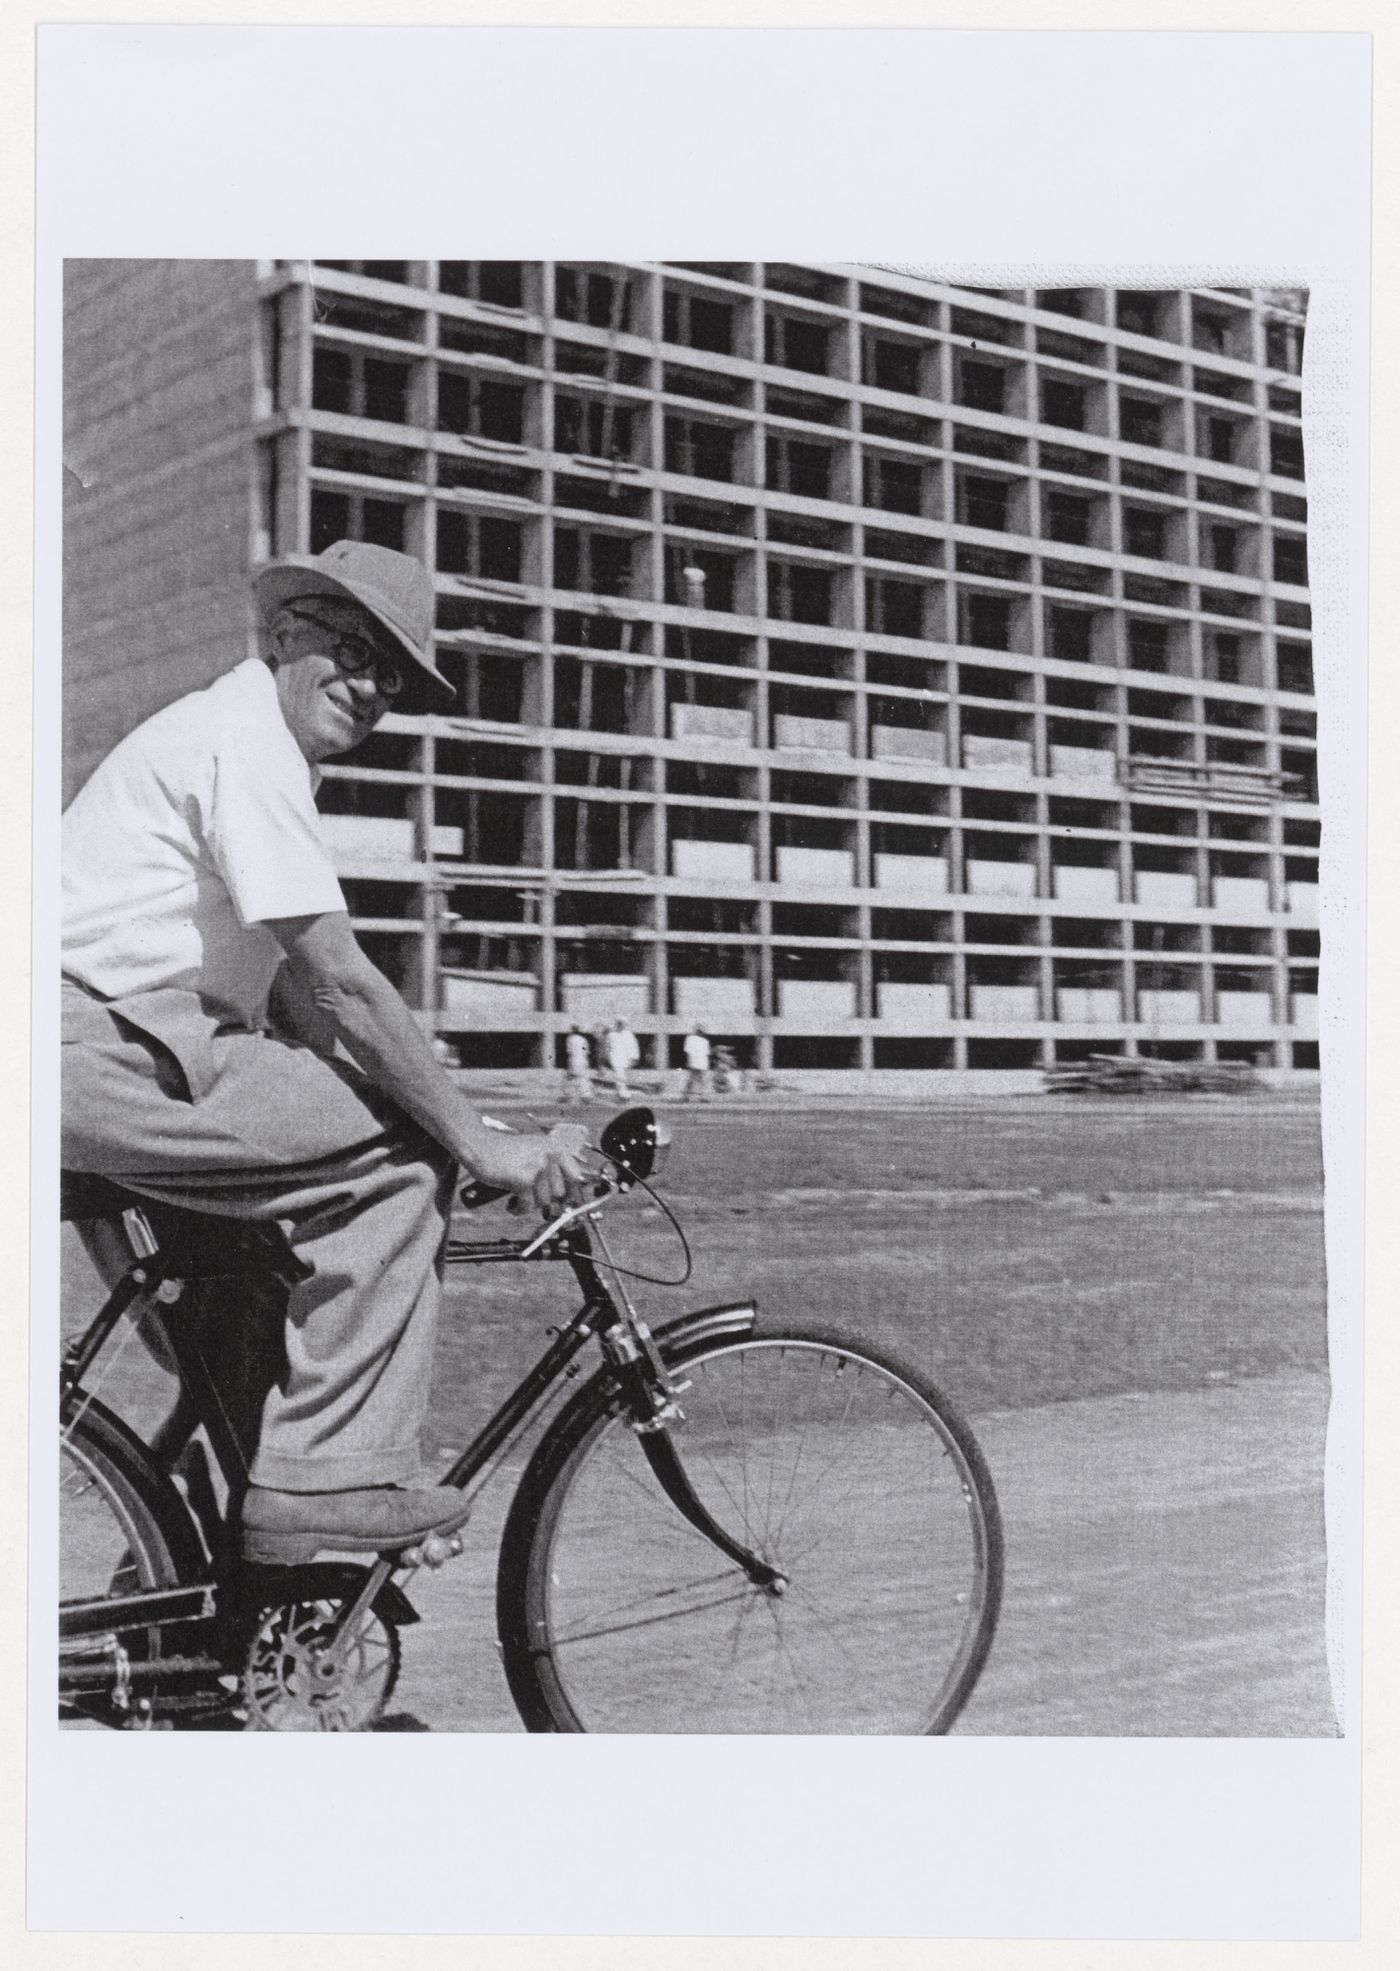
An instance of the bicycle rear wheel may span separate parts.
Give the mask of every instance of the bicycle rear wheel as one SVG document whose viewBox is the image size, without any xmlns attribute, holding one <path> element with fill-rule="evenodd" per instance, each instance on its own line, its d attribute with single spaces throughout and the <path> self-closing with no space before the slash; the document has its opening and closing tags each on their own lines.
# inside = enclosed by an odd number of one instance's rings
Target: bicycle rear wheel
<svg viewBox="0 0 1400 1971">
<path fill-rule="evenodd" d="M 780 1595 L 761 1589 L 678 1514 L 655 1481 L 609 1376 L 599 1375 L 560 1417 L 529 1466 L 506 1523 L 498 1585 L 498 1622 L 511 1692 L 529 1729 L 596 1732 L 945 1733 L 967 1700 L 990 1648 L 1001 1598 L 1002 1542 L 995 1492 L 976 1440 L 943 1396 L 918 1374 L 833 1333 L 732 1338 L 682 1347 L 668 1359 L 684 1390 L 674 1442 L 693 1485 L 716 1519 L 786 1577 Z"/>
<path fill-rule="evenodd" d="M 124 1425 L 100 1404 L 89 1400 L 74 1423 L 62 1431 L 60 1441 L 59 1547 L 60 1612 L 70 1603 L 179 1585 L 182 1578 L 181 1557 L 190 1562 L 192 1534 L 171 1524 L 158 1477 L 145 1461 L 144 1450 Z M 127 1715 L 111 1702 L 112 1681 L 88 1648 L 60 1645 L 60 1707 L 66 1714 L 115 1725 L 127 1722 Z M 149 1666 L 161 1653 L 160 1631 L 155 1627 L 124 1632 L 123 1645 L 131 1662 Z M 154 1691 L 147 1676 L 142 1687 L 148 1697 Z"/>
</svg>

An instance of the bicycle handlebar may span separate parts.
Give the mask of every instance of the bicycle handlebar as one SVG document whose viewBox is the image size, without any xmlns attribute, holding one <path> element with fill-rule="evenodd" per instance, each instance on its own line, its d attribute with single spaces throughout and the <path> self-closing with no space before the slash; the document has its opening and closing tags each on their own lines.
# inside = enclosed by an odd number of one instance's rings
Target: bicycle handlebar
<svg viewBox="0 0 1400 1971">
<path fill-rule="evenodd" d="M 514 1195 L 506 1189 L 474 1181 L 462 1187 L 459 1193 L 459 1201 L 465 1210 L 476 1210 Z M 499 1133 L 516 1133 L 507 1123 L 484 1113 L 480 1119 L 483 1127 Z"/>
<path fill-rule="evenodd" d="M 637 1180 L 646 1178 L 663 1160 L 671 1140 L 650 1109 L 641 1106 L 616 1113 L 603 1128 L 598 1144 L 589 1146 L 612 1166 L 611 1172 L 595 1174 L 592 1198 L 568 1209 L 547 1228 L 546 1238 L 577 1217 L 596 1209 L 611 1194 L 627 1192 Z M 462 1187 L 459 1196 L 464 1209 L 474 1210 L 512 1195 L 508 1190 L 475 1181 Z M 490 1129 L 511 1133 L 508 1125 L 484 1115 L 481 1121 Z M 530 1251 L 543 1240 L 531 1242 Z"/>
<path fill-rule="evenodd" d="M 449 1242 L 448 1257 L 459 1263 L 567 1257 L 574 1248 L 568 1241 L 557 1243 L 559 1235 L 580 1220 L 595 1218 L 612 1199 L 625 1195 L 638 1185 L 646 1190 L 677 1233 L 685 1259 L 685 1272 L 674 1280 L 632 1270 L 629 1277 L 664 1286 L 679 1286 L 690 1276 L 691 1261 L 686 1236 L 672 1212 L 647 1181 L 662 1165 L 670 1146 L 670 1135 L 651 1109 L 639 1106 L 615 1114 L 599 1133 L 598 1143 L 586 1147 L 612 1168 L 589 1173 L 585 1184 L 590 1193 L 577 1203 L 543 1212 L 544 1224 L 532 1236 L 521 1240 L 499 1239 Z M 476 1181 L 461 1188 L 462 1204 L 470 1211 L 509 1194 Z M 488 1118 L 489 1127 L 506 1127 Z"/>
</svg>

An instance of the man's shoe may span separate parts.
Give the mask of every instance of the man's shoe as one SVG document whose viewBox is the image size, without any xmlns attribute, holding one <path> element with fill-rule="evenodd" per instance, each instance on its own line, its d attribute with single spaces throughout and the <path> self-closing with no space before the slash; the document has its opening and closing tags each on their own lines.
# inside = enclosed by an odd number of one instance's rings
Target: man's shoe
<svg viewBox="0 0 1400 1971">
<path fill-rule="evenodd" d="M 243 1559 L 255 1563 L 288 1566 L 307 1563 L 320 1551 L 399 1552 L 435 1534 L 448 1535 L 464 1524 L 470 1510 L 460 1491 L 453 1487 L 402 1489 L 391 1487 L 304 1493 L 252 1486 L 245 1496 L 241 1522 Z"/>
</svg>

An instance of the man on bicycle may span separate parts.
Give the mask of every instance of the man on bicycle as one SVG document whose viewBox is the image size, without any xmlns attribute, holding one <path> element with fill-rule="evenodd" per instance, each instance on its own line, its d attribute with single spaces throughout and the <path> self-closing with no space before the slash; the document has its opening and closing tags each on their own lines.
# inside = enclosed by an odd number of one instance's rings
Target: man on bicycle
<svg viewBox="0 0 1400 1971">
<path fill-rule="evenodd" d="M 63 1155 L 66 1168 L 109 1176 L 136 1191 L 203 1211 L 280 1225 L 312 1274 L 289 1293 L 285 1368 L 266 1398 L 242 1519 L 245 1554 L 266 1561 L 300 1561 L 321 1548 L 393 1550 L 461 1521 L 460 1493 L 419 1484 L 419 1432 L 426 1409 L 445 1233 L 458 1171 L 545 1209 L 579 1197 L 581 1131 L 528 1135 L 492 1131 L 442 1070 L 406 1004 L 358 945 L 312 801 L 321 762 L 360 744 L 388 710 L 449 709 L 454 694 L 432 661 L 432 580 L 416 559 L 368 544 L 341 541 L 318 556 L 277 560 L 255 576 L 263 653 L 160 711 L 115 747 L 65 813 L 63 843 Z"/>
</svg>

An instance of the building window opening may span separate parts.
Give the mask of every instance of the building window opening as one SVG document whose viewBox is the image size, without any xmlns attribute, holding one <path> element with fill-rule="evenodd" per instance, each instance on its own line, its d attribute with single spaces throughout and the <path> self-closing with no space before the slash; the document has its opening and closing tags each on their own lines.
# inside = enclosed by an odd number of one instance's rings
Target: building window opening
<svg viewBox="0 0 1400 1971">
<path fill-rule="evenodd" d="M 975 1070 L 1023 1071 L 1035 1069 L 1039 1065 L 1040 1043 L 1032 1039 L 1020 1040 L 1013 1039 L 973 1038 L 968 1041 L 968 1067 Z"/>
<path fill-rule="evenodd" d="M 1138 557 L 1162 560 L 1169 558 L 1166 549 L 1167 522 L 1165 514 L 1154 509 L 1131 507 L 1125 507 L 1123 514 L 1124 546 L 1127 552 Z"/>
<path fill-rule="evenodd" d="M 312 404 L 314 409 L 345 415 L 351 414 L 353 402 L 353 362 L 348 352 L 337 348 L 317 347 L 313 353 Z"/>
<path fill-rule="evenodd" d="M 923 326 L 928 317 L 929 305 L 919 296 L 862 284 L 859 295 L 860 307 L 864 312 Z"/>
<path fill-rule="evenodd" d="M 623 331 L 629 327 L 630 300 L 629 285 L 625 275 L 616 276 L 600 271 L 561 266 L 555 270 L 555 305 L 557 314 L 565 319 L 597 328 Z"/>
<path fill-rule="evenodd" d="M 1297 585 L 1306 585 L 1308 578 L 1306 542 L 1303 536 L 1279 533 L 1275 535 L 1273 545 L 1273 571 L 1275 580 Z"/>
<path fill-rule="evenodd" d="M 316 487 L 311 496 L 311 552 L 315 554 L 342 539 L 361 540 L 402 552 L 404 548 L 406 507 L 400 502 L 355 497 Z"/>
<path fill-rule="evenodd" d="M 960 597 L 960 643 L 985 649 L 1008 650 L 1012 648 L 1012 604 L 1008 597 L 981 592 L 964 592 Z"/>
<path fill-rule="evenodd" d="M 1170 669 L 1171 649 L 1171 634 L 1169 626 L 1165 623 L 1130 617 L 1126 626 L 1126 638 L 1129 663 L 1133 668 L 1154 672 L 1166 672 Z"/>
<path fill-rule="evenodd" d="M 1161 447 L 1163 440 L 1163 420 L 1162 407 L 1158 404 L 1141 399 L 1121 397 L 1119 407 L 1120 436 L 1124 442 L 1150 447 Z"/>
<path fill-rule="evenodd" d="M 1047 490 L 1045 497 L 1045 514 L 1046 530 L 1051 539 L 1068 544 L 1089 545 L 1091 537 L 1092 505 L 1087 498 L 1057 490 Z"/>
<path fill-rule="evenodd" d="M 604 595 L 623 596 L 630 592 L 632 573 L 632 541 L 627 538 L 588 529 L 556 526 L 554 538 L 554 581 L 556 587 Z"/>
<path fill-rule="evenodd" d="M 736 610 L 737 557 L 668 542 L 666 552 L 666 599 L 668 603 L 694 609 L 732 613 Z"/>
<path fill-rule="evenodd" d="M 523 282 L 523 263 L 512 261 L 443 261 L 439 263 L 438 284 L 440 291 L 462 298 L 475 299 L 492 305 L 519 309 L 524 305 Z"/>
<path fill-rule="evenodd" d="M 609 459 L 631 457 L 634 415 L 630 407 L 596 398 L 577 398 L 561 394 L 555 400 L 555 450 L 567 454 Z"/>
<path fill-rule="evenodd" d="M 771 433 L 766 442 L 766 474 L 768 487 L 808 498 L 825 499 L 830 497 L 832 456 L 831 447 Z"/>
<path fill-rule="evenodd" d="M 497 442 L 518 443 L 522 441 L 524 416 L 524 390 L 520 387 L 445 370 L 440 373 L 438 385 L 438 425 L 441 430 L 457 435 L 483 437 Z"/>
<path fill-rule="evenodd" d="M 921 350 L 919 345 L 877 336 L 870 338 L 867 347 L 866 382 L 875 387 L 897 393 L 916 395 L 921 392 Z"/>
<path fill-rule="evenodd" d="M 774 1039 L 774 1067 L 779 1070 L 850 1070 L 858 1065 L 858 1043 L 855 1039 L 777 1035 Z"/>
<path fill-rule="evenodd" d="M 1089 312 L 1089 297 L 1086 291 L 1078 288 L 1056 288 L 1036 291 L 1035 304 L 1038 309 L 1074 319 L 1085 319 Z"/>
<path fill-rule="evenodd" d="M 1229 345 L 1229 319 L 1225 316 L 1195 302 L 1192 309 L 1192 338 L 1195 347 L 1216 353 L 1227 354 Z"/>
<path fill-rule="evenodd" d="M 573 730 L 624 733 L 634 730 L 636 716 L 645 700 L 643 687 L 629 667 L 562 656 L 555 660 L 555 723 Z"/>
<path fill-rule="evenodd" d="M 1266 363 L 1269 368 L 1297 375 L 1301 373 L 1303 345 L 1303 330 L 1301 324 L 1272 319 L 1265 324 Z"/>
<path fill-rule="evenodd" d="M 942 567 L 942 544 L 921 534 L 888 532 L 867 528 L 864 542 L 866 558 L 874 560 L 892 561 L 927 567 Z"/>
<path fill-rule="evenodd" d="M 987 413 L 1004 414 L 1006 406 L 1006 371 L 1001 365 L 975 361 L 965 358 L 959 364 L 959 384 L 957 400 L 961 405 Z"/>
<path fill-rule="evenodd" d="M 877 634 L 916 638 L 925 635 L 925 592 L 921 585 L 889 577 L 868 577 L 866 581 L 866 610 L 867 628 Z"/>
<path fill-rule="evenodd" d="M 1118 329 L 1148 338 L 1159 336 L 1163 297 L 1158 293 L 1147 291 L 1129 291 L 1119 290 L 1116 297 L 1116 317 Z"/>
<path fill-rule="evenodd" d="M 1239 536 L 1236 529 L 1226 525 L 1212 523 L 1207 530 L 1211 566 L 1219 572 L 1237 573 L 1239 558 L 1238 550 Z"/>
<path fill-rule="evenodd" d="M 764 332 L 765 360 L 768 364 L 814 374 L 827 373 L 830 332 L 825 325 L 797 317 L 770 312 L 765 315 Z"/>
<path fill-rule="evenodd" d="M 1312 694 L 1315 688 L 1311 650 L 1306 644 L 1279 642 L 1276 659 L 1279 690 Z"/>
<path fill-rule="evenodd" d="M 1213 681 L 1224 684 L 1236 685 L 1242 681 L 1242 665 L 1241 638 L 1230 633 L 1214 632 L 1210 637 L 1208 649 L 1209 673 Z"/>
<path fill-rule="evenodd" d="M 1040 385 L 1040 406 L 1042 422 L 1061 428 L 1083 431 L 1086 427 L 1086 393 L 1083 387 L 1060 379 L 1042 378 Z"/>
<path fill-rule="evenodd" d="M 731 429 L 699 420 L 669 415 L 664 424 L 664 464 L 668 472 L 729 482 L 734 481 L 734 435 Z"/>
<path fill-rule="evenodd" d="M 734 312 L 731 305 L 709 298 L 668 289 L 663 299 L 663 336 L 666 341 L 713 353 L 732 354 Z"/>
<path fill-rule="evenodd" d="M 769 561 L 769 601 L 771 614 L 783 620 L 810 624 L 830 626 L 833 614 L 833 578 L 830 570 L 780 561 Z"/>
<path fill-rule="evenodd" d="M 866 503 L 882 510 L 917 516 L 923 512 L 923 469 L 919 465 L 880 454 L 866 454 Z"/>
<path fill-rule="evenodd" d="M 1009 526 L 1010 483 L 999 479 L 964 473 L 959 479 L 961 510 L 960 517 L 964 524 L 994 531 L 1006 531 Z"/>
<path fill-rule="evenodd" d="M 339 540 L 352 538 L 352 505 L 349 496 L 316 488 L 311 495 L 311 532 L 310 551 L 315 555 Z"/>
<path fill-rule="evenodd" d="M 1232 420 L 1211 415 L 1206 421 L 1207 455 L 1215 463 L 1234 463 L 1236 451 L 1236 427 Z"/>
<path fill-rule="evenodd" d="M 440 571 L 517 583 L 522 579 L 523 531 L 520 523 L 493 516 L 443 510 L 438 515 L 437 540 L 437 563 Z"/>
<path fill-rule="evenodd" d="M 1055 605 L 1048 610 L 1049 653 L 1055 661 L 1086 663 L 1094 661 L 1094 611 Z"/>
</svg>

